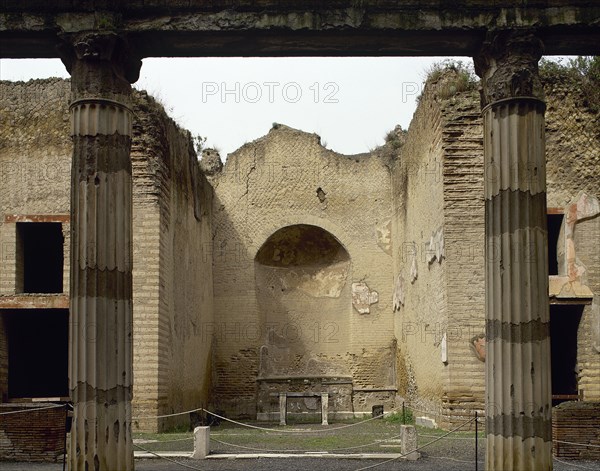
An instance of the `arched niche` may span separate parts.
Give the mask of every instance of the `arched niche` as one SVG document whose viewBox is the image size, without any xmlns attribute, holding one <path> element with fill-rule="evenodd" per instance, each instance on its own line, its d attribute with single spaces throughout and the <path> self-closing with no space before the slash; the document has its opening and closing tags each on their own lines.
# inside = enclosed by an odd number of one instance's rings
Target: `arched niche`
<svg viewBox="0 0 600 471">
<path fill-rule="evenodd" d="M 263 344 L 261 348 L 260 373 L 262 377 L 278 376 L 301 377 L 348 374 L 343 357 L 348 350 L 349 334 L 349 319 L 352 312 L 351 289 L 351 260 L 347 250 L 331 233 L 316 225 L 298 224 L 283 227 L 276 231 L 262 244 L 255 257 L 255 276 L 257 301 L 260 321 L 265 326 Z"/>
</svg>

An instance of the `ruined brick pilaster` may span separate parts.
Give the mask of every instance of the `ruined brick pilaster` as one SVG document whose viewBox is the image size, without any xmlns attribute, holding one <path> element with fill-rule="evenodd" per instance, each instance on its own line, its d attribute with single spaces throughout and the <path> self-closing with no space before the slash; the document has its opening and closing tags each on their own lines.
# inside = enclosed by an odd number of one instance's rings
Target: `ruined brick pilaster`
<svg viewBox="0 0 600 471">
<path fill-rule="evenodd" d="M 475 63 L 477 72 L 482 79 L 482 99 L 484 131 L 486 267 L 486 329 L 487 333 L 486 372 L 486 416 L 487 446 L 486 469 L 490 471 L 511 469 L 544 471 L 552 469 L 551 442 L 551 394 L 547 247 L 544 112 L 543 90 L 538 75 L 538 64 L 543 48 L 541 41 L 529 32 L 510 31 L 489 34 Z"/>
<path fill-rule="evenodd" d="M 130 154 L 132 118 L 130 106 L 131 83 L 137 79 L 141 62 L 130 55 L 125 41 L 114 33 L 81 33 L 65 38 L 63 60 L 72 77 L 71 130 L 74 145 L 71 179 L 71 282 L 69 368 L 70 393 L 74 404 L 74 419 L 71 433 L 70 470 L 133 470 L 133 455 L 131 429 L 132 358 L 132 187 Z"/>
</svg>

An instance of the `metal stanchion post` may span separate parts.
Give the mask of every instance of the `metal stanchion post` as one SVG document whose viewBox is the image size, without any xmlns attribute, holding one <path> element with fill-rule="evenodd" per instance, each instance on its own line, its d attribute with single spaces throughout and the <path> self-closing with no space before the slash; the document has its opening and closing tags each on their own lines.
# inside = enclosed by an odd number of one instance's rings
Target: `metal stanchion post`
<svg viewBox="0 0 600 471">
<path fill-rule="evenodd" d="M 475 411 L 475 471 L 478 471 L 478 413 L 479 412 Z"/>
<path fill-rule="evenodd" d="M 68 409 L 68 403 L 65 403 L 64 407 L 65 409 L 65 419 L 64 440 L 64 444 L 63 465 L 63 471 L 66 471 L 66 467 L 67 445 L 67 431 L 69 418 L 68 415 L 69 410 Z"/>
</svg>

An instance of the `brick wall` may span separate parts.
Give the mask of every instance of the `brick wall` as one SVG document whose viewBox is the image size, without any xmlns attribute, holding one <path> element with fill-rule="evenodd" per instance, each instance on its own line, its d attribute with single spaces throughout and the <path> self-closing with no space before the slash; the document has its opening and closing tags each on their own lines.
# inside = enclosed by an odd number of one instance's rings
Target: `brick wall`
<svg viewBox="0 0 600 471">
<path fill-rule="evenodd" d="M 392 228 L 394 248 L 394 280 L 403 280 L 396 288 L 397 294 L 402 293 L 404 302 L 394 315 L 396 336 L 398 341 L 397 368 L 397 381 L 400 394 L 419 408 L 437 414 L 441 408 L 441 399 L 444 393 L 447 370 L 441 359 L 441 342 L 447 319 L 448 294 L 446 288 L 446 272 L 448 263 L 445 259 L 430 261 L 428 244 L 435 233 L 444 235 L 443 156 L 443 118 L 432 87 L 428 85 L 423 92 L 407 133 L 406 140 L 395 161 L 392 175 L 394 218 Z"/>
<path fill-rule="evenodd" d="M 485 407 L 484 363 L 478 359 L 472 345 L 473 338 L 484 333 L 485 324 L 483 248 L 484 244 L 483 155 L 479 98 L 476 92 L 446 93 L 453 71 L 447 71 L 434 82 L 429 81 L 421 97 L 405 142 L 394 165 L 393 179 L 394 219 L 394 276 L 402 275 L 405 304 L 395 316 L 398 345 L 398 384 L 401 393 L 426 408 L 443 423 L 453 423 Z M 600 197 L 600 146 L 598 121 L 585 105 L 585 98 L 576 84 L 545 79 L 548 108 L 546 117 L 548 206 L 561 208 L 574 201 L 582 190 L 594 198 Z M 597 242 L 600 238 L 600 215 L 578 223 L 575 236 L 578 263 L 585 267 L 584 282 L 594 293 L 593 301 L 585 306 L 578 334 L 578 366 L 579 384 L 584 400 L 598 400 L 600 389 L 600 255 Z M 424 263 L 425 243 L 436 229 L 436 224 L 443 228 L 445 254 L 442 262 Z M 441 367 L 436 335 L 431 332 L 437 322 L 447 337 L 448 366 Z M 417 279 L 411 284 L 410 269 L 413 246 L 417 253 Z M 442 175 L 438 177 L 436 166 L 440 166 Z"/>
<path fill-rule="evenodd" d="M 39 461 L 56 461 L 63 458 L 65 443 L 65 407 L 56 408 L 5 415 L 0 415 L 0 460 L 26 461 L 30 462 Z M 34 404 L 0 404 L 0 413 L 52 406 L 52 403 L 36 403 Z"/>
<path fill-rule="evenodd" d="M 372 388 L 388 388 L 388 405 L 395 397 L 392 347 L 393 339 L 391 304 L 391 257 L 389 253 L 389 224 L 391 209 L 389 194 L 389 174 L 385 159 L 371 155 L 343 156 L 321 146 L 319 137 L 278 124 L 264 137 L 245 145 L 229 156 L 222 172 L 211 179 L 215 191 L 214 210 L 214 273 L 215 325 L 209 327 L 215 330 L 215 405 L 232 415 L 256 417 L 257 382 L 263 364 L 265 375 L 283 374 L 281 389 L 288 378 L 306 378 L 310 375 L 351 376 L 355 380 L 354 408 L 361 411 Z M 299 268 L 275 270 L 255 266 L 255 255 L 272 234 L 285 226 L 312 225 L 326 231 L 339 241 L 350 257 L 350 266 L 337 296 L 329 297 L 319 292 L 333 274 L 334 266 L 322 267 L 301 290 L 296 280 L 310 279 L 308 273 Z M 371 305 L 369 314 L 359 314 L 352 306 L 352 283 L 360 281 L 379 294 L 379 302 Z M 270 368 L 272 357 L 277 361 L 276 371 Z M 267 332 L 269 325 L 275 328 L 272 339 Z"/>
<path fill-rule="evenodd" d="M 199 168 L 189 133 L 180 129 L 155 100 L 143 92 L 135 93 L 135 111 L 138 119 L 134 123 L 134 139 L 132 145 L 132 163 L 134 182 L 134 336 L 136 343 L 134 350 L 134 417 L 154 416 L 194 409 L 207 404 L 210 385 L 211 342 L 204 338 L 201 326 L 212 321 L 212 291 L 211 222 L 212 190 Z M 134 430 L 164 430 L 189 421 L 187 415 L 172 419 L 148 420 L 134 420 Z"/>
<path fill-rule="evenodd" d="M 448 365 L 443 398 L 443 423 L 450 425 L 464 422 L 466 417 L 473 417 L 475 410 L 484 411 L 485 383 L 485 365 L 475 354 L 472 342 L 477 336 L 485 334 L 484 253 L 483 149 L 482 121 L 480 116 L 479 93 L 475 90 L 461 92 L 439 102 L 443 119 L 442 135 L 444 158 L 443 170 L 444 208 L 444 230 L 446 273 L 445 288 L 447 292 L 448 322 L 446 329 L 448 346 Z M 451 71 L 447 80 L 453 80 Z"/>
<path fill-rule="evenodd" d="M 559 76 L 545 77 L 545 84 L 547 108 L 546 116 L 548 207 L 562 208 L 577 201 L 580 192 L 584 192 L 589 196 L 600 200 L 600 122 L 596 113 L 592 112 L 586 105 L 587 98 L 578 83 L 567 77 Z M 577 364 L 578 385 L 584 401 L 600 401 L 600 251 L 598 242 L 600 238 L 600 214 L 593 217 L 576 223 L 574 239 L 577 262 L 585 271 L 581 281 L 593 291 L 593 299 L 584 308 L 578 331 Z"/>
<path fill-rule="evenodd" d="M 58 79 L 47 79 L 24 82 L 14 82 L 0 81 L 0 114 L 2 118 L 0 129 L 0 260 L 0 295 L 15 295 L 18 265 L 16 261 L 16 232 L 15 223 L 5 223 L 6 215 L 69 215 L 69 192 L 70 166 L 72 150 L 70 135 L 68 106 L 70 98 L 70 82 Z M 65 242 L 65 273 L 68 273 L 68 238 Z M 64 290 L 68 293 L 68 280 L 64 284 Z M 69 229 L 63 225 L 63 230 Z"/>
<path fill-rule="evenodd" d="M 142 92 L 134 92 L 135 117 L 132 147 L 133 188 L 134 304 L 134 385 L 133 416 L 152 416 L 194 408 L 207 403 L 210 380 L 210 342 L 205 341 L 196 327 L 212 319 L 212 281 L 210 231 L 211 189 L 199 170 L 189 133 L 180 129 L 154 100 Z M 69 129 L 70 84 L 68 80 L 50 79 L 16 83 L 0 82 L 0 107 L 4 122 L 0 130 L 0 282 L 0 295 L 15 295 L 18 275 L 16 226 L 14 222 L 5 223 L 5 215 L 69 215 L 70 166 L 72 151 Z M 5 335 L 0 327 L 0 391 L 6 391 L 7 356 Z M 69 253 L 69 224 L 64 222 L 64 288 L 68 293 Z M 176 425 L 167 421 L 149 420 L 134 422 L 134 428 L 152 431 Z"/>
<path fill-rule="evenodd" d="M 552 423 L 553 455 L 559 458 L 594 460 L 600 460 L 600 402 L 565 402 L 552 409 Z M 579 445 L 591 445 L 590 447 Z M 560 443 L 562 442 L 573 442 L 571 443 Z"/>
</svg>

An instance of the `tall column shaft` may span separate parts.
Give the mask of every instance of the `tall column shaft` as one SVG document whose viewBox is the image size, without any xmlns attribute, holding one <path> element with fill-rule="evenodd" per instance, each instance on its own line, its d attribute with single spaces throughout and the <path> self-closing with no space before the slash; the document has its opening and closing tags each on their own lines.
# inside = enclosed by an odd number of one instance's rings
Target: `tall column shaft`
<svg viewBox="0 0 600 471">
<path fill-rule="evenodd" d="M 486 467 L 488 471 L 504 470 L 543 471 L 552 469 L 551 440 L 551 394 L 546 207 L 545 132 L 543 91 L 538 77 L 537 63 L 542 53 L 542 43 L 530 34 L 519 32 L 491 34 L 476 61 L 477 72 L 482 78 L 482 96 L 484 131 L 486 264 L 486 426 L 487 440 Z"/>
<path fill-rule="evenodd" d="M 130 155 L 132 119 L 129 103 L 131 88 L 126 77 L 120 38 L 113 34 L 80 34 L 71 38 L 65 61 L 72 76 L 71 132 L 74 145 L 71 182 L 71 284 L 69 366 L 70 393 L 74 406 L 69 458 L 71 470 L 131 471 L 134 467 L 131 430 L 132 366 L 132 180 Z"/>
</svg>

